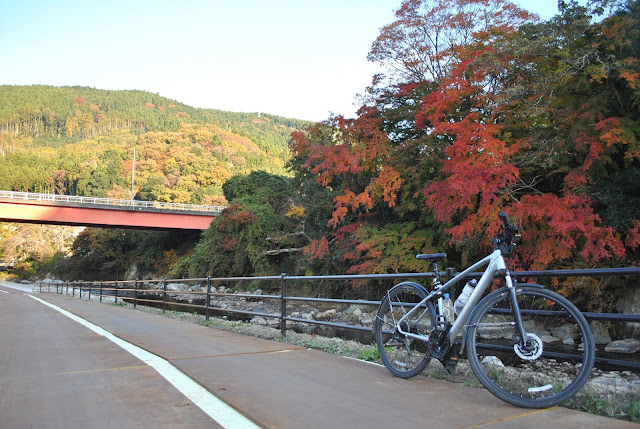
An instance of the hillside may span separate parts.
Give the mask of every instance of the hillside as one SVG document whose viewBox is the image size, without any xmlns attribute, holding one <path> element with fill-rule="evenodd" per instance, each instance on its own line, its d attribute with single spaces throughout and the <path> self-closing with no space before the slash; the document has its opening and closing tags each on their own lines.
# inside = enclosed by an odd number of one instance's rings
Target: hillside
<svg viewBox="0 0 640 429">
<path fill-rule="evenodd" d="M 130 198 L 134 146 L 136 150 L 135 189 L 137 199 L 199 203 L 219 203 L 222 195 L 221 186 L 230 176 L 261 170 L 279 174 L 286 173 L 285 164 L 289 156 L 288 142 L 291 132 L 303 128 L 308 122 L 264 114 L 237 113 L 194 108 L 164 97 L 144 91 L 113 91 L 80 87 L 24 86 L 0 86 L 0 189 L 12 190 Z"/>
</svg>

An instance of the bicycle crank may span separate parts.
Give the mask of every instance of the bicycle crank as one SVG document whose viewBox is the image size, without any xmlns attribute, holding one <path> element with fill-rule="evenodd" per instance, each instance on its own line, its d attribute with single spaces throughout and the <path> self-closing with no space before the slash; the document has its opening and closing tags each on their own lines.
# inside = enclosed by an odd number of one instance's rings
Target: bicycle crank
<svg viewBox="0 0 640 429">
<path fill-rule="evenodd" d="M 446 357 L 449 351 L 450 347 L 450 343 L 446 330 L 436 330 L 438 329 L 432 331 L 429 337 L 428 344 L 428 350 L 432 357 L 438 359 L 442 359 Z"/>
</svg>

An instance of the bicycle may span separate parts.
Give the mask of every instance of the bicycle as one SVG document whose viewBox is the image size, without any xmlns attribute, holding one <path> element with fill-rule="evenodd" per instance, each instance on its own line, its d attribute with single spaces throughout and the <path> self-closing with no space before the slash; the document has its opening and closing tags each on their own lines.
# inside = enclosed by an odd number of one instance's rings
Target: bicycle
<svg viewBox="0 0 640 429">
<path fill-rule="evenodd" d="M 377 346 L 383 363 L 391 373 L 398 377 L 409 378 L 421 373 L 433 358 L 440 360 L 447 371 L 453 375 L 459 357 L 467 356 L 470 366 L 481 384 L 495 396 L 514 405 L 527 408 L 544 408 L 557 405 L 569 399 L 587 382 L 594 364 L 595 346 L 590 327 L 582 314 L 569 300 L 541 285 L 529 284 L 518 284 L 507 269 L 504 258 L 511 255 L 520 239 L 519 229 L 510 223 L 506 212 L 500 212 L 501 229 L 492 241 L 493 252 L 442 284 L 437 262 L 446 257 L 445 253 L 416 255 L 418 259 L 429 261 L 434 274 L 433 288 L 431 292 L 418 283 L 408 281 L 397 284 L 387 292 L 378 310 L 374 327 Z M 443 304 L 445 293 L 472 273 L 486 265 L 486 269 L 456 318 L 446 312 Z M 506 286 L 484 295 L 496 275 L 504 279 Z"/>
</svg>

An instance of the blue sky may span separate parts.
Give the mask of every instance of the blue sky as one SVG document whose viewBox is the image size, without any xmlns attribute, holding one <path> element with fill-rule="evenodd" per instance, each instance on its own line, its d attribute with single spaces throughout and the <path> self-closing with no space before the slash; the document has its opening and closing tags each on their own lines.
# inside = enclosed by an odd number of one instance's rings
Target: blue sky
<svg viewBox="0 0 640 429">
<path fill-rule="evenodd" d="M 59 86 L 77 85 L 108 89 L 132 89 L 147 90 L 192 106 L 234 111 L 261 112 L 317 121 L 325 119 L 332 113 L 354 115 L 354 97 L 369 84 L 377 66 L 366 61 L 366 56 L 381 27 L 393 21 L 393 13 L 402 0 L 158 0 L 152 1 L 130 0 L 0 0 L 0 84 L 43 84 Z M 547 19 L 557 12 L 557 0 L 519 0 L 519 5 Z"/>
</svg>

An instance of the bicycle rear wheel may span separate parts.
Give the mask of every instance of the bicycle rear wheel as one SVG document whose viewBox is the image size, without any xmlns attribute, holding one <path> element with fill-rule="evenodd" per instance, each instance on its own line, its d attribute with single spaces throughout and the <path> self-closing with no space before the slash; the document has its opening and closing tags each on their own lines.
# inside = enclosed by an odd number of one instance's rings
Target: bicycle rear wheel
<svg viewBox="0 0 640 429">
<path fill-rule="evenodd" d="M 517 300 L 529 341 L 529 347 L 521 346 L 512 311 L 509 291 L 505 288 L 488 295 L 477 306 L 470 318 L 467 333 L 467 352 L 470 364 L 477 378 L 492 394 L 509 403 L 525 408 L 544 408 L 557 405 L 567 400 L 579 390 L 589 378 L 594 363 L 595 347 L 592 334 L 585 318 L 573 304 L 557 293 L 533 286 L 521 286 L 516 289 Z"/>
<path fill-rule="evenodd" d="M 399 323 L 404 332 L 406 332 L 428 336 L 435 325 L 435 305 L 431 302 L 425 303 L 400 323 L 401 318 L 409 313 L 412 308 L 427 296 L 426 290 L 417 283 L 409 282 L 403 282 L 389 290 L 380 307 L 376 317 L 375 326 L 375 338 L 382 361 L 389 371 L 397 377 L 410 378 L 420 373 L 428 364 L 430 360 L 428 353 L 427 342 L 401 334 L 398 330 Z"/>
</svg>

